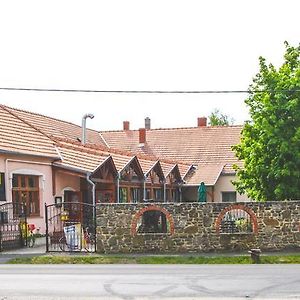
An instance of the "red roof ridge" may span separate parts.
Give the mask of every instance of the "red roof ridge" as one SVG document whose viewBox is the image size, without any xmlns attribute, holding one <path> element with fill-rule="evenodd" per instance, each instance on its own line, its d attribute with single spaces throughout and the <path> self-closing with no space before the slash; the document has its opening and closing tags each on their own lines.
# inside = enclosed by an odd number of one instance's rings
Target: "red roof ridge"
<svg viewBox="0 0 300 300">
<path fill-rule="evenodd" d="M 179 164 L 188 166 L 192 165 L 185 162 L 180 162 L 173 160 L 162 158 L 157 157 L 143 154 L 131 152 L 129 151 L 112 148 L 104 147 L 105 146 L 89 143 L 87 143 L 83 145 L 78 141 L 73 140 L 66 138 L 57 137 L 53 138 L 54 140 L 58 142 L 56 143 L 62 147 L 66 147 L 59 142 L 64 142 L 68 143 L 72 145 L 76 145 L 77 147 L 68 146 L 70 147 L 74 150 L 80 150 L 81 152 L 85 152 L 92 154 L 98 154 L 98 152 L 89 150 L 90 149 L 97 150 L 108 153 L 122 155 L 130 157 L 135 156 L 140 159 L 142 159 L 150 161 L 155 161 L 160 160 L 158 161 L 170 164 Z M 66 148 L 68 148 L 67 145 Z"/>
<path fill-rule="evenodd" d="M 209 126 L 205 126 L 197 127 L 199 126 L 189 127 L 171 127 L 159 128 L 155 128 L 147 129 L 147 131 L 151 131 L 166 130 L 172 130 L 197 129 L 205 129 L 210 128 L 208 129 L 221 128 L 241 128 L 245 125 L 238 124 L 236 125 L 221 125 Z M 101 133 L 105 133 L 120 132 L 135 132 L 139 131 L 139 129 L 127 130 L 125 131 L 121 129 L 119 130 L 101 130 L 97 132 Z"/>
<path fill-rule="evenodd" d="M 22 109 L 11 107 L 6 105 L 0 104 L 0 106 L 4 108 L 9 109 L 15 110 L 21 112 L 29 113 L 29 114 L 43 117 L 51 119 L 57 121 L 73 125 L 78 127 L 81 128 L 81 126 L 71 122 L 63 120 L 49 116 L 47 116 L 43 114 L 29 111 Z M 87 128 L 87 129 L 96 132 L 94 133 L 99 133 L 99 131 L 93 129 Z"/>
<path fill-rule="evenodd" d="M 34 126 L 34 125 L 20 117 L 16 114 L 13 112 L 9 110 L 14 108 L 11 108 L 7 106 L 0 104 L 0 107 L 4 110 L 6 111 L 13 116 L 29 126 L 32 127 L 32 128 L 40 133 L 45 136 L 53 142 L 55 142 L 55 140 L 49 135 L 48 135 L 38 128 Z"/>
<path fill-rule="evenodd" d="M 79 151 L 83 153 L 86 153 L 95 155 L 99 154 L 99 152 L 84 148 L 77 147 L 73 146 L 75 144 L 71 143 L 71 145 L 69 145 L 61 144 L 61 142 L 57 142 L 56 145 L 59 147 L 65 148 L 70 150 Z"/>
</svg>

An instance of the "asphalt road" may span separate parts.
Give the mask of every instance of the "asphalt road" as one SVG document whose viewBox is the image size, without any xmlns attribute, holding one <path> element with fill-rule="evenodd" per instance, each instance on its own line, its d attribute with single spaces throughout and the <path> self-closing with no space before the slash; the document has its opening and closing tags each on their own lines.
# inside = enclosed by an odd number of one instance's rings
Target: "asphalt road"
<svg viewBox="0 0 300 300">
<path fill-rule="evenodd" d="M 57 299 L 122 299 L 126 300 L 135 299 L 254 299 L 300 299 L 300 265 L 0 265 L 0 300 L 28 299 L 32 300 Z"/>
</svg>

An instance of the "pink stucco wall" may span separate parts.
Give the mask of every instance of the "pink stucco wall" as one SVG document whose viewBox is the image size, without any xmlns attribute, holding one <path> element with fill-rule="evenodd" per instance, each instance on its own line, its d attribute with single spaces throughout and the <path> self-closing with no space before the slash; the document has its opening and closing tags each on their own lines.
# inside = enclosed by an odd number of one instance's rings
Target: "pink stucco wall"
<svg viewBox="0 0 300 300">
<path fill-rule="evenodd" d="M 7 203 L 12 201 L 12 178 L 13 174 L 35 175 L 39 177 L 40 199 L 40 216 L 36 217 L 28 217 L 28 223 L 33 223 L 40 232 L 45 233 L 44 207 L 45 203 L 50 204 L 54 203 L 54 198 L 52 195 L 52 174 L 51 159 L 30 156 L 12 155 L 0 155 L 0 172 L 5 172 L 6 198 Z"/>
<path fill-rule="evenodd" d="M 80 191 L 80 178 L 79 176 L 71 175 L 65 172 L 61 171 L 56 171 L 55 176 L 55 186 L 56 184 L 55 191 L 55 196 L 63 196 L 65 190 Z"/>
</svg>

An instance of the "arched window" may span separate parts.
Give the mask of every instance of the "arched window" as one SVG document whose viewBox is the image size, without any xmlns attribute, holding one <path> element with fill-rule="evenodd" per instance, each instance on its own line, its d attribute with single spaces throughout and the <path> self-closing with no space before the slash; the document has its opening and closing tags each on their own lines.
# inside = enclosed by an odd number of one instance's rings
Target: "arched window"
<svg viewBox="0 0 300 300">
<path fill-rule="evenodd" d="M 257 220 L 255 215 L 253 211 L 247 207 L 242 205 L 232 205 L 222 210 L 217 219 L 216 224 L 216 233 L 238 234 L 243 233 L 241 234 L 248 233 L 257 233 Z"/>
<path fill-rule="evenodd" d="M 168 234 L 166 233 L 173 234 L 174 232 L 174 222 L 172 216 L 164 209 L 157 206 L 150 206 L 142 209 L 136 213 L 132 222 L 131 231 L 132 235 L 139 234 L 153 234 L 157 233 L 162 234 Z"/>
</svg>

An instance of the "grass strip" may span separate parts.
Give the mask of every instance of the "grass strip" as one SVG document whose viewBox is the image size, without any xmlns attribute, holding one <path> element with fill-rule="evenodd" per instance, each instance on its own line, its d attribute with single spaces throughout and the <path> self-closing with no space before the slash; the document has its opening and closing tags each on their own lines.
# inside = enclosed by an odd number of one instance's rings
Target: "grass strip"
<svg viewBox="0 0 300 300">
<path fill-rule="evenodd" d="M 44 255 L 46 256 L 22 257 L 12 259 L 7 262 L 9 264 L 252 264 L 253 262 L 249 256 L 219 256 L 215 257 L 197 256 L 122 256 L 80 255 L 73 256 L 51 255 Z M 261 264 L 300 264 L 300 254 L 298 255 L 270 256 L 266 255 L 261 257 Z"/>
</svg>

